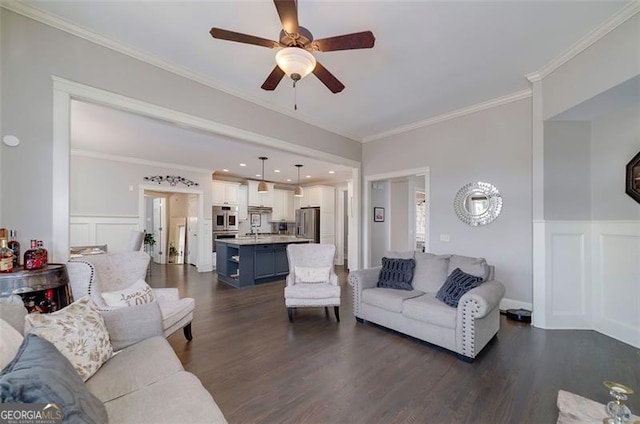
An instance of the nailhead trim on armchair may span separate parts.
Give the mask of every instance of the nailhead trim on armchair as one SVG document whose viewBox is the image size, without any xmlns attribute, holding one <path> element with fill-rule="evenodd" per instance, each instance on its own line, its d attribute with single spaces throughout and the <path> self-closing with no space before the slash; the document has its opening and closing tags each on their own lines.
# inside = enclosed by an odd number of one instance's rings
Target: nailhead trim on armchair
<svg viewBox="0 0 640 424">
<path fill-rule="evenodd" d="M 458 305 L 462 308 L 462 354 L 470 358 L 474 358 L 475 356 L 474 321 L 480 310 L 480 306 L 476 299 L 467 299 L 462 306 Z"/>
</svg>

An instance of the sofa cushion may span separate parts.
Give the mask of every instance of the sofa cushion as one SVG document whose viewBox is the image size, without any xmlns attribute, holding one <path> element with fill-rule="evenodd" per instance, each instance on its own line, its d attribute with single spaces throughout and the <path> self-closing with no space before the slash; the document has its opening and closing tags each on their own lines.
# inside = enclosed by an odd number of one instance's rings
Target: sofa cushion
<svg viewBox="0 0 640 424">
<path fill-rule="evenodd" d="M 475 276 L 465 273 L 458 268 L 456 268 L 447 279 L 445 283 L 436 295 L 436 298 L 450 306 L 456 308 L 461 297 L 470 290 L 480 285 L 483 281 L 482 277 Z"/>
<path fill-rule="evenodd" d="M 0 403 L 37 403 L 48 404 L 53 403 L 60 407 L 64 423 L 92 423 L 101 424 L 107 422 L 107 413 L 102 403 L 86 389 L 85 385 L 69 360 L 50 342 L 33 334 L 27 334 L 15 357 L 0 374 Z"/>
<path fill-rule="evenodd" d="M 14 358 L 20 347 L 23 341 L 23 336 L 11 325 L 6 321 L 0 318 L 0 371 Z"/>
<path fill-rule="evenodd" d="M 24 317 L 28 314 L 21 296 L 15 295 L 11 295 L 7 297 L 0 297 L 0 317 L 14 328 L 21 334 L 24 334 L 24 324 L 25 320 Z"/>
<path fill-rule="evenodd" d="M 103 318 L 95 303 L 88 296 L 80 299 L 65 308 L 50 314 L 29 314 L 26 318 L 26 330 L 50 341 L 73 365 L 84 382 L 99 369 L 114 353 L 109 338 L 109 334 Z"/>
<path fill-rule="evenodd" d="M 159 298 L 158 302 L 160 307 L 162 318 L 162 325 L 164 329 L 166 329 L 177 323 L 186 316 L 189 312 L 194 310 L 195 306 L 195 302 L 193 298 L 182 298 L 177 301 L 165 301 Z"/>
<path fill-rule="evenodd" d="M 411 250 L 412 251 L 386 251 L 384 255 L 384 257 L 390 258 L 403 259 L 410 259 L 414 258 L 415 254 L 415 251 Z"/>
<path fill-rule="evenodd" d="M 172 424 L 179 423 L 208 423 L 215 424 L 227 422 L 222 413 L 208 392 L 193 374 L 181 371 L 136 391 L 108 402 L 105 405 L 108 414 L 109 422 L 121 424 L 160 423 Z"/>
<path fill-rule="evenodd" d="M 128 307 L 150 303 L 156 301 L 151 287 L 143 280 L 139 279 L 130 286 L 120 290 L 102 292 L 101 295 L 106 305 L 114 307 Z"/>
<path fill-rule="evenodd" d="M 466 273 L 474 276 L 481 277 L 486 281 L 489 271 L 487 263 L 484 258 L 479 258 L 456 255 L 451 255 L 449 261 L 448 276 L 457 268 Z"/>
<path fill-rule="evenodd" d="M 416 264 L 412 284 L 415 289 L 431 294 L 435 294 L 445 282 L 449 274 L 448 269 L 450 255 L 437 255 L 429 253 L 415 252 L 415 258 Z"/>
<path fill-rule="evenodd" d="M 114 350 L 117 351 L 146 339 L 163 334 L 161 309 L 156 301 L 151 303 L 129 307 L 124 307 L 100 311 L 103 317 L 109 333 L 109 338 Z"/>
<path fill-rule="evenodd" d="M 362 303 L 368 304 L 374 306 L 393 312 L 399 313 L 402 312 L 403 304 L 405 300 L 424 295 L 423 292 L 416 290 L 409 291 L 384 288 L 370 288 L 362 290 Z"/>
<path fill-rule="evenodd" d="M 402 312 L 403 316 L 427 323 L 443 327 L 452 329 L 456 328 L 457 309 L 449 306 L 434 297 L 433 295 L 425 294 L 426 295 L 410 299 L 404 302 Z"/>
<path fill-rule="evenodd" d="M 382 257 L 382 268 L 380 272 L 377 284 L 377 287 L 388 288 L 403 290 L 414 290 L 411 284 L 413 277 L 413 273 L 415 266 L 415 261 L 413 258 L 409 259 L 403 259 Z"/>
<path fill-rule="evenodd" d="M 295 298 L 304 299 L 323 299 L 340 297 L 341 290 L 339 286 L 328 283 L 301 283 L 285 287 L 285 298 L 291 299 Z"/>
<path fill-rule="evenodd" d="M 87 388 L 101 401 L 106 402 L 124 395 L 156 382 L 177 372 L 183 370 L 183 366 L 170 345 L 164 337 L 157 336 L 130 346 L 116 354 L 97 371 L 86 383 Z"/>
</svg>

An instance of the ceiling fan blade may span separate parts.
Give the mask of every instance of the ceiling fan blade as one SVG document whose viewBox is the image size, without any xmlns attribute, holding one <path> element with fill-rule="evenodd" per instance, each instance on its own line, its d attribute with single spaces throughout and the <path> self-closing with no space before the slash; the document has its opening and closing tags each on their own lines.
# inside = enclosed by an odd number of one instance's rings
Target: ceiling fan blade
<svg viewBox="0 0 640 424">
<path fill-rule="evenodd" d="M 342 91 L 345 87 L 340 81 L 323 66 L 318 62 L 316 62 L 316 65 L 313 71 L 313 74 L 328 88 L 334 93 L 338 93 Z"/>
<path fill-rule="evenodd" d="M 323 52 L 343 50 L 356 49 L 372 48 L 375 42 L 375 38 L 371 31 L 365 31 L 363 32 L 348 34 L 316 40 L 312 42 L 312 49 Z"/>
<path fill-rule="evenodd" d="M 296 0 L 274 0 L 275 5 L 282 24 L 282 26 L 286 33 L 291 34 L 295 34 L 299 32 L 298 14 L 297 9 L 297 4 Z"/>
<path fill-rule="evenodd" d="M 275 41 L 262 38 L 255 36 L 250 35 L 217 28 L 212 28 L 210 31 L 211 36 L 215 38 L 225 40 L 261 46 L 271 48 L 279 47 L 281 44 Z"/>
<path fill-rule="evenodd" d="M 272 71 L 260 88 L 270 91 L 274 90 L 285 75 L 285 72 L 280 69 L 277 65 Z"/>
</svg>

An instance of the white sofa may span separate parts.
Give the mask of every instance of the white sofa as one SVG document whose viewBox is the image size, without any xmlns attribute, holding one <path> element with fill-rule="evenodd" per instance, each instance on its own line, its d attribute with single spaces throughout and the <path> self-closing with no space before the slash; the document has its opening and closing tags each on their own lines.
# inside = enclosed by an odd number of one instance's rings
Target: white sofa
<svg viewBox="0 0 640 424">
<path fill-rule="evenodd" d="M 494 267 L 486 264 L 484 259 L 453 255 L 437 255 L 419 252 L 408 252 L 399 255 L 389 254 L 389 256 L 414 257 L 416 262 L 412 284 L 414 290 L 399 290 L 377 287 L 381 266 L 350 272 L 348 281 L 353 288 L 353 313 L 359 322 L 368 321 L 445 348 L 457 353 L 460 359 L 471 362 L 500 329 L 499 304 L 505 292 L 503 284 L 494 279 Z M 467 273 L 479 276 L 483 273 L 484 282 L 461 297 L 457 308 L 449 306 L 436 298 L 436 294 L 449 275 L 456 267 Z"/>
<path fill-rule="evenodd" d="M 157 335 L 140 340 L 119 350 L 106 362 L 84 384 L 86 389 L 104 405 L 109 422 L 121 424 L 194 423 L 226 423 L 226 419 L 209 393 L 195 375 L 185 371 L 179 359 L 168 342 L 162 335 L 161 320 L 159 310 L 153 313 L 144 305 L 146 313 L 139 316 L 147 320 L 142 324 L 146 329 L 135 328 L 134 322 L 130 327 L 131 333 L 128 338 L 130 342 L 137 334 L 148 333 L 151 327 Z M 4 328 L 0 333 L 0 364 L 7 364 L 17 351 L 17 346 L 10 350 L 8 345 L 21 342 L 15 338 L 23 331 L 24 325 L 15 325 L 26 312 L 20 299 L 16 297 L 16 301 L 6 300 L 0 303 L 0 328 Z M 106 322 L 111 338 L 112 325 L 117 328 L 120 324 L 112 315 Z M 9 331 L 3 322 L 9 322 L 18 332 Z M 4 387 L 8 393 L 17 393 L 17 388 Z M 141 307 L 126 308 L 126 312 L 137 314 L 134 310 Z M 82 394 L 71 394 L 76 399 L 83 399 Z M 115 336 L 122 341 L 122 332 Z M 1 357 L 8 352 L 12 352 L 9 357 Z M 63 393 L 62 397 L 69 397 L 69 393 Z M 46 358 L 42 358 L 46 366 Z M 115 344 L 113 349 L 119 349 Z M 33 372 L 38 373 L 37 367 Z"/>
</svg>

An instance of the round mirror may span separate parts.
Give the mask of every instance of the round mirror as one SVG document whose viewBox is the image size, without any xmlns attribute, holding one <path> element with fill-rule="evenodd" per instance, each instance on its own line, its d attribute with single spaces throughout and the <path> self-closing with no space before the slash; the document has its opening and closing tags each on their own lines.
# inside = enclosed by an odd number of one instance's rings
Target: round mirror
<svg viewBox="0 0 640 424">
<path fill-rule="evenodd" d="M 459 219 L 466 224 L 473 226 L 487 225 L 497 218 L 501 211 L 502 207 L 502 199 L 499 192 L 496 187 L 489 183 L 481 182 L 473 182 L 467 184 L 460 189 L 457 193 L 454 200 L 454 209 Z"/>
</svg>

